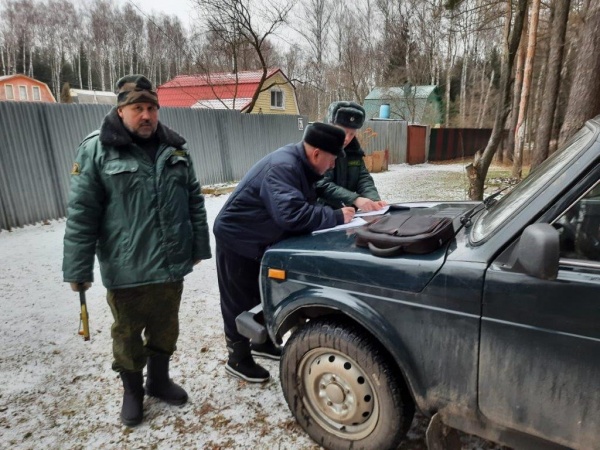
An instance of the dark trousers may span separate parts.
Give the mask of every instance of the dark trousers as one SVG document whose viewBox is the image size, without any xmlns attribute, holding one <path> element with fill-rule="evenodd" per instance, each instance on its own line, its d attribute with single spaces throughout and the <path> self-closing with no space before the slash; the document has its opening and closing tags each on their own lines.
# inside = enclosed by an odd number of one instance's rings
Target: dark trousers
<svg viewBox="0 0 600 450">
<path fill-rule="evenodd" d="M 260 269 L 260 260 L 245 258 L 227 249 L 216 241 L 216 261 L 217 273 L 220 295 L 220 304 L 224 323 L 225 337 L 235 342 L 248 339 L 238 333 L 235 322 L 236 317 L 243 312 L 251 309 L 260 303 L 259 277 Z"/>
<path fill-rule="evenodd" d="M 107 301 L 111 309 L 114 320 L 111 331 L 114 361 L 112 367 L 116 372 L 132 372 L 141 371 L 145 366 L 147 357 L 159 354 L 166 354 L 171 355 L 176 349 L 176 344 L 179 333 L 179 325 L 178 316 L 183 287 L 183 282 L 153 284 L 123 289 L 107 290 Z"/>
</svg>

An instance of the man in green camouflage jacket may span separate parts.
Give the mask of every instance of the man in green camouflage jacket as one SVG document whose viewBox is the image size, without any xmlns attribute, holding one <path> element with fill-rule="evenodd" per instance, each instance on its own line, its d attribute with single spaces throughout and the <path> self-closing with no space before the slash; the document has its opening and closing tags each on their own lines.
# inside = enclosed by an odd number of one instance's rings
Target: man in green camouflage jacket
<svg viewBox="0 0 600 450">
<path fill-rule="evenodd" d="M 112 327 L 114 370 L 119 372 L 124 388 L 121 421 L 128 426 L 134 426 L 142 422 L 144 392 L 171 404 L 180 405 L 187 401 L 187 392 L 169 379 L 169 359 L 175 350 L 179 332 L 178 314 L 183 288 L 183 279 L 200 261 L 211 257 L 204 199 L 184 139 L 158 121 L 158 98 L 149 80 L 142 75 L 131 75 L 117 81 L 117 105 L 105 117 L 100 129 L 86 137 L 80 145 L 71 173 L 71 183 L 64 246 L 63 274 L 73 290 L 88 289 L 93 281 L 94 256 L 98 258 L 103 283 L 107 290 L 107 297 L 114 319 Z M 144 390 L 142 370 L 147 364 L 147 379 Z"/>
<path fill-rule="evenodd" d="M 339 208 L 345 206 L 352 206 L 363 211 L 374 211 L 383 208 L 387 203 L 381 200 L 372 178 L 365 166 L 363 158 L 364 154 L 356 137 L 357 130 L 361 128 L 365 119 L 365 109 L 355 102 L 339 101 L 331 103 L 328 109 L 327 121 L 343 129 L 346 134 L 344 145 L 345 157 L 338 157 L 334 168 L 326 173 L 323 179 L 317 183 L 317 192 L 322 202 L 334 208 Z"/>
</svg>

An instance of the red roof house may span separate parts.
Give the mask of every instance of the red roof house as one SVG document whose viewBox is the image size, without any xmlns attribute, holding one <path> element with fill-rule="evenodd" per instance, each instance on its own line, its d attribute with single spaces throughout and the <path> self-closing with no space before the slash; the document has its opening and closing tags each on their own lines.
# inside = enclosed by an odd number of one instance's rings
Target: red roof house
<svg viewBox="0 0 600 450">
<path fill-rule="evenodd" d="M 236 73 L 213 73 L 206 75 L 180 75 L 158 87 L 157 91 L 160 105 L 168 107 L 180 107 L 218 109 L 232 109 L 246 112 L 250 102 L 259 87 L 262 71 L 245 71 Z M 251 113 L 298 114 L 297 102 L 294 87 L 280 69 L 270 69 L 261 92 Z"/>
</svg>

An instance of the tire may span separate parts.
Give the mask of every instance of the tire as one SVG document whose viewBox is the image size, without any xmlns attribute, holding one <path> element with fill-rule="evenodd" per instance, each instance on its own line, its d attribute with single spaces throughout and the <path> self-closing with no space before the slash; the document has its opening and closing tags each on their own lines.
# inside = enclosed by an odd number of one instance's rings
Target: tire
<svg viewBox="0 0 600 450">
<path fill-rule="evenodd" d="M 379 344 L 350 324 L 342 324 L 329 320 L 311 321 L 294 333 L 286 343 L 280 363 L 280 374 L 283 393 L 290 409 L 297 421 L 316 443 L 329 450 L 354 449 L 376 450 L 397 449 L 408 431 L 414 415 L 414 404 L 399 374 L 386 360 Z"/>
</svg>

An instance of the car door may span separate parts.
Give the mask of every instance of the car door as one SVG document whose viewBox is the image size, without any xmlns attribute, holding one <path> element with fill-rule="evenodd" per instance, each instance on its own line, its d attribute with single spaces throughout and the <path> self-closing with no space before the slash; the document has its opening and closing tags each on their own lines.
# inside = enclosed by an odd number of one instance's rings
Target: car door
<svg viewBox="0 0 600 450">
<path fill-rule="evenodd" d="M 579 449 L 600 449 L 600 183 L 592 179 L 590 186 L 579 190 L 584 193 L 576 198 L 554 218 L 549 220 L 560 232 L 560 261 L 557 279 L 544 280 L 528 275 L 513 262 L 518 240 L 506 250 L 490 265 L 486 275 L 483 298 L 478 388 L 480 410 L 485 416 L 501 426 L 525 432 L 562 445 Z M 595 168 L 595 179 L 598 180 L 598 167 Z"/>
</svg>

